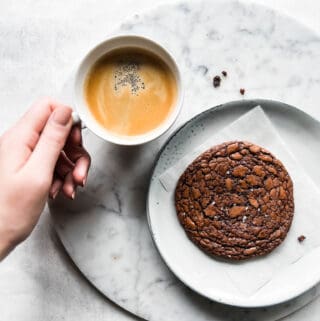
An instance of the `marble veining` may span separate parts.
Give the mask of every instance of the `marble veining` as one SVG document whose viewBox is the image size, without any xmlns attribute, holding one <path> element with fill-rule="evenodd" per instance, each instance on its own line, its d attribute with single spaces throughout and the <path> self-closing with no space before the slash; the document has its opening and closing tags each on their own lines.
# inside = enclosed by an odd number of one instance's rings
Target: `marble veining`
<svg viewBox="0 0 320 321">
<path fill-rule="evenodd" d="M 143 318 L 151 321 L 174 320 L 194 321 L 217 320 L 276 320 L 291 313 L 317 296 L 320 288 L 316 287 L 299 298 L 278 306 L 253 310 L 230 307 L 204 299 L 190 290 L 175 278 L 162 261 L 155 248 L 148 229 L 145 208 L 149 180 L 156 155 L 173 128 L 164 137 L 140 147 L 124 148 L 105 143 L 86 130 L 84 139 L 93 158 L 93 164 L 87 186 L 73 203 L 60 200 L 50 206 L 57 231 L 66 249 L 79 268 L 95 287 L 116 303 Z M 176 58 L 182 72 L 185 90 L 185 102 L 175 128 L 201 111 L 223 102 L 240 99 L 239 88 L 246 88 L 245 98 L 264 98 L 280 100 L 299 107 L 319 119 L 320 113 L 316 104 L 320 96 L 319 87 L 320 77 L 316 66 L 320 66 L 320 39 L 310 31 L 291 20 L 263 7 L 236 1 L 207 1 L 163 6 L 145 14 L 136 16 L 121 25 L 116 34 L 134 33 L 149 36 L 168 48 Z M 217 90 L 212 87 L 212 77 L 224 70 L 229 73 Z M 62 93 L 64 98 L 72 103 L 70 92 L 71 78 Z"/>
</svg>

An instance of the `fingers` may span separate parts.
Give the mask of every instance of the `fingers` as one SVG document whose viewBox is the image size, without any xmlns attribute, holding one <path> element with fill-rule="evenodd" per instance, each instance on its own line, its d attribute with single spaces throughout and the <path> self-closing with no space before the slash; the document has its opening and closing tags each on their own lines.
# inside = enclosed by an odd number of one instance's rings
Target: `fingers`
<svg viewBox="0 0 320 321">
<path fill-rule="evenodd" d="M 45 125 L 37 143 L 28 161 L 28 169 L 35 171 L 37 174 L 52 180 L 55 166 L 61 152 L 65 144 L 72 125 L 71 115 L 72 111 L 69 107 L 62 106 L 56 108 L 51 115 Z"/>
<path fill-rule="evenodd" d="M 18 122 L 16 126 L 24 128 L 30 131 L 35 131 L 40 134 L 45 126 L 48 120 L 52 113 L 56 108 L 65 107 L 65 105 L 61 104 L 54 100 L 50 98 L 43 98 L 33 104 L 30 108 L 21 118 Z"/>
<path fill-rule="evenodd" d="M 53 111 L 58 108 L 67 108 L 64 106 L 48 98 L 39 101 L 32 105 L 31 107 L 15 125 L 4 134 L 5 139 L 3 139 L 7 157 L 6 158 L 9 164 L 9 167 L 15 171 L 20 170 L 27 162 L 38 142 L 41 134 L 49 119 Z M 13 145 L 16 148 L 12 148 Z"/>
<path fill-rule="evenodd" d="M 75 181 L 74 183 L 72 172 L 69 172 L 65 178 L 62 189 L 63 193 L 69 198 L 73 200 L 75 198 L 76 186 Z"/>
<path fill-rule="evenodd" d="M 68 198 L 69 198 L 73 200 L 75 198 L 76 186 L 73 181 L 72 174 L 72 172 L 69 172 L 66 176 L 64 180 L 57 176 L 55 177 L 50 189 L 49 193 L 49 197 L 53 199 L 55 199 L 60 192 L 64 192 L 62 193 Z"/>
<path fill-rule="evenodd" d="M 73 178 L 72 173 L 75 166 L 68 158 L 62 150 L 60 155 L 56 164 L 55 171 L 54 179 L 49 192 L 49 196 L 53 199 L 55 199 L 59 193 L 59 192 L 63 192 L 65 196 L 71 199 L 74 199 L 75 195 L 74 196 L 76 187 L 74 181 L 73 183 Z"/>
<path fill-rule="evenodd" d="M 73 171 L 73 177 L 76 183 L 82 185 L 83 187 L 86 183 L 88 173 L 90 166 L 91 160 L 89 154 L 85 151 L 83 151 L 83 156 L 80 157 L 76 162 L 75 167 Z"/>
<path fill-rule="evenodd" d="M 76 189 L 78 185 L 84 186 L 86 182 L 87 176 L 91 161 L 89 155 L 82 146 L 82 140 L 81 129 L 78 125 L 72 128 L 72 129 L 67 139 L 64 149 L 60 154 L 55 169 L 55 178 L 50 190 L 50 197 L 55 198 L 60 191 L 67 197 L 71 199 L 75 198 Z"/>
<path fill-rule="evenodd" d="M 21 138 L 27 142 L 32 151 L 37 143 L 40 135 L 46 125 L 48 120 L 52 113 L 56 108 L 67 107 L 49 98 L 44 98 L 34 103 L 26 113 L 22 117 L 15 126 L 15 130 L 24 132 Z"/>
<path fill-rule="evenodd" d="M 57 177 L 55 177 L 51 186 L 49 193 L 49 197 L 53 199 L 55 199 L 59 193 L 63 185 L 63 180 L 61 178 Z"/>
<path fill-rule="evenodd" d="M 56 164 L 55 171 L 61 179 L 64 179 L 68 173 L 73 171 L 74 167 L 74 163 L 71 162 L 63 151 L 62 151 L 60 155 Z"/>
<path fill-rule="evenodd" d="M 86 150 L 82 146 L 82 142 L 81 129 L 79 126 L 75 126 L 72 130 L 68 139 L 66 145 L 64 149 L 66 154 L 71 161 L 75 164 L 73 171 L 73 178 L 76 184 L 84 186 L 86 182 L 89 169 L 90 168 L 91 160 L 90 156 Z"/>
<path fill-rule="evenodd" d="M 72 173 L 75 167 L 74 163 L 71 162 L 66 155 L 64 151 L 62 151 L 57 162 L 55 170 L 56 176 L 56 178 L 52 185 L 50 192 L 52 191 L 52 198 L 54 199 L 61 190 L 67 198 L 73 199 L 75 198 L 76 184 L 73 179 L 73 177 Z M 54 192 L 57 191 L 56 195 Z"/>
</svg>

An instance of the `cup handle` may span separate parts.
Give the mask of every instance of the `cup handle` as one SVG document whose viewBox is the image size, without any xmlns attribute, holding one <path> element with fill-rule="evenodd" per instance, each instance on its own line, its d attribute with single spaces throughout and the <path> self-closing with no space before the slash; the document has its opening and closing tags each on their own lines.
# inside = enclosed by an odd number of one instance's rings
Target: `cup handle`
<svg viewBox="0 0 320 321">
<path fill-rule="evenodd" d="M 81 121 L 81 120 L 78 114 L 74 111 L 72 113 L 72 121 L 73 125 L 79 124 Z"/>
<path fill-rule="evenodd" d="M 72 114 L 72 120 L 73 126 L 79 124 L 81 124 L 81 129 L 83 129 L 87 128 L 85 124 L 81 121 L 81 119 L 78 114 L 77 112 L 73 111 Z"/>
</svg>

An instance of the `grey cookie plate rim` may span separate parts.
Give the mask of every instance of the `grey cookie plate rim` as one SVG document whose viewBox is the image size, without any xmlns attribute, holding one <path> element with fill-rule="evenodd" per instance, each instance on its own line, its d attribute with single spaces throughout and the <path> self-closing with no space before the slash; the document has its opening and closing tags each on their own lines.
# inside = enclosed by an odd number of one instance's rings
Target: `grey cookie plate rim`
<svg viewBox="0 0 320 321">
<path fill-rule="evenodd" d="M 211 297 L 207 295 L 203 291 L 196 288 L 174 270 L 170 264 L 165 258 L 163 251 L 157 242 L 157 237 L 153 229 L 151 215 L 150 204 L 151 202 L 150 197 L 154 179 L 157 177 L 156 171 L 157 172 L 161 158 L 167 148 L 175 139 L 179 133 L 191 124 L 202 118 L 205 118 L 205 116 L 211 114 L 215 115 L 227 109 L 243 108 L 245 112 L 250 110 L 259 104 L 265 109 L 279 108 L 279 111 L 284 112 L 288 111 L 292 112 L 302 119 L 303 118 L 314 123 L 318 128 L 320 135 L 320 122 L 302 110 L 298 108 L 288 104 L 274 100 L 266 99 L 243 99 L 224 103 L 208 109 L 194 116 L 176 129 L 167 139 L 163 144 L 156 157 L 154 163 L 151 173 L 147 195 L 146 208 L 148 226 L 154 244 L 163 261 L 174 275 L 183 283 L 193 291 L 211 300 L 224 304 L 246 308 L 255 308 L 272 306 L 292 300 L 305 293 L 320 282 L 320 274 L 315 278 L 311 279 L 306 283 L 305 287 L 289 294 L 286 298 L 278 300 L 269 300 L 263 303 L 253 304 L 247 304 L 243 302 L 239 302 L 221 297 Z M 166 167 L 168 168 L 173 164 L 171 164 Z M 274 107 L 270 107 L 271 104 Z"/>
</svg>

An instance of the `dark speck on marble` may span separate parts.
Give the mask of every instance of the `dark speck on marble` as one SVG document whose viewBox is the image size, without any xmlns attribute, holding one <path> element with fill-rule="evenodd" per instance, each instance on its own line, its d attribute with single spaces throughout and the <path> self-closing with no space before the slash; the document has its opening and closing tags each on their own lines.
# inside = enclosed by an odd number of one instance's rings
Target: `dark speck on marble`
<svg viewBox="0 0 320 321">
<path fill-rule="evenodd" d="M 198 67 L 197 65 L 196 71 L 202 74 L 203 76 L 207 74 L 208 72 L 208 67 L 204 65 L 199 65 Z"/>
</svg>

